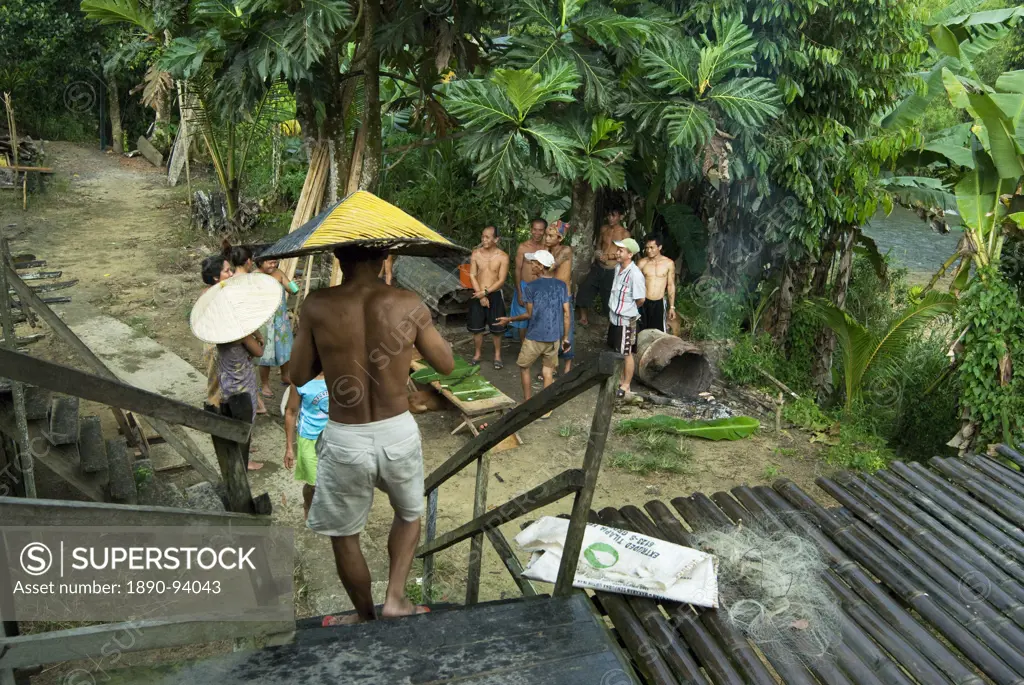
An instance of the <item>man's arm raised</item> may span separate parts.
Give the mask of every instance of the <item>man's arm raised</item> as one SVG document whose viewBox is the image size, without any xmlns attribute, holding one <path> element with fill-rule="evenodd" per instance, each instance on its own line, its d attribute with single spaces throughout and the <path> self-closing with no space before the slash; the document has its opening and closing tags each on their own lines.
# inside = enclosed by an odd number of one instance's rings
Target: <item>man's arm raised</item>
<svg viewBox="0 0 1024 685">
<path fill-rule="evenodd" d="M 316 305 L 315 295 L 306 299 L 301 309 L 299 319 L 299 328 L 294 339 L 292 353 L 290 360 L 290 373 L 291 379 L 296 386 L 301 386 L 313 379 L 322 371 L 322 365 L 318 355 L 312 331 L 312 313 Z"/>
</svg>

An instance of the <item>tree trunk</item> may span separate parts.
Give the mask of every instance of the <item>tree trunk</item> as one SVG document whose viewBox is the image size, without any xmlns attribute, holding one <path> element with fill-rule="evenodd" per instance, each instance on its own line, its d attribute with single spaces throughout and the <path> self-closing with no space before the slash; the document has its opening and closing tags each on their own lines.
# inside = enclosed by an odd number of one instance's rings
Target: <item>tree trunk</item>
<svg viewBox="0 0 1024 685">
<path fill-rule="evenodd" d="M 835 333 L 826 326 L 817 336 L 815 346 L 815 357 L 812 369 L 812 379 L 820 402 L 826 399 L 832 394 L 833 389 L 831 368 L 836 345 Z M 840 309 L 844 309 L 852 269 L 854 232 L 854 226 L 845 226 L 835 232 L 838 244 L 839 261 L 835 279 L 832 288 L 832 301 Z M 833 244 L 833 250 L 837 249 Z"/>
<path fill-rule="evenodd" d="M 820 257 L 814 268 L 811 284 L 810 293 L 812 297 L 821 297 L 825 296 L 830 274 L 842 228 L 837 226 L 831 229 L 826 235 L 826 239 L 823 245 Z"/>
<path fill-rule="evenodd" d="M 571 244 L 574 253 L 573 274 L 573 281 L 577 289 L 589 271 L 594 257 L 597 239 L 596 204 L 596 193 L 586 180 L 576 180 L 572 187 L 572 204 L 570 218 L 572 233 Z"/>
<path fill-rule="evenodd" d="M 374 40 L 380 14 L 380 0 L 367 0 L 364 6 L 364 28 L 363 41 L 366 48 L 366 52 L 363 69 L 364 79 L 365 109 L 364 113 L 365 147 L 362 156 L 362 168 L 359 185 L 361 189 L 376 193 L 378 184 L 382 161 L 380 82 L 380 52 Z"/>
<path fill-rule="evenodd" d="M 806 257 L 796 260 L 789 258 L 784 268 L 782 280 L 775 304 L 769 311 L 769 316 L 764 323 L 764 330 L 769 331 L 777 344 L 784 347 L 787 343 L 788 331 L 792 318 L 793 307 L 796 300 L 802 297 L 806 283 L 809 266 Z"/>
<path fill-rule="evenodd" d="M 113 151 L 118 154 L 124 154 L 123 133 L 121 119 L 120 105 L 117 80 L 114 78 L 108 78 L 107 90 L 109 98 L 109 114 L 111 125 Z"/>
</svg>

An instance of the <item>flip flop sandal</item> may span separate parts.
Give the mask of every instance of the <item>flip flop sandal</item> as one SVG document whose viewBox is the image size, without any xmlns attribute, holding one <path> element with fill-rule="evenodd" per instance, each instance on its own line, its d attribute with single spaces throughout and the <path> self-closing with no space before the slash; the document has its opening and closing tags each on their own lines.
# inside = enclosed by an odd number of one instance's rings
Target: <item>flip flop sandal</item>
<svg viewBox="0 0 1024 685">
<path fill-rule="evenodd" d="M 617 388 L 615 393 L 615 397 L 619 399 L 621 399 L 625 398 L 626 392 L 626 391 L 621 388 Z"/>
<path fill-rule="evenodd" d="M 472 366 L 479 366 L 480 364 L 480 360 L 478 359 L 473 359 L 469 361 L 469 365 Z"/>
<path fill-rule="evenodd" d="M 261 392 L 262 396 L 267 399 L 273 399 L 273 391 L 269 390 L 269 388 L 264 388 Z"/>
<path fill-rule="evenodd" d="M 502 361 L 498 360 L 494 361 L 493 366 L 495 370 L 499 370 L 503 369 L 504 365 Z"/>
</svg>

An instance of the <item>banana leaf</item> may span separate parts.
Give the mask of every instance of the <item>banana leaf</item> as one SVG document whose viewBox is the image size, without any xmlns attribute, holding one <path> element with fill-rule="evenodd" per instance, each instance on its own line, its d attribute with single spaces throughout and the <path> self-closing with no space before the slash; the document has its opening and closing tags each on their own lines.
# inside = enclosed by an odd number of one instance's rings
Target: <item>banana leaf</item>
<svg viewBox="0 0 1024 685">
<path fill-rule="evenodd" d="M 649 418 L 624 420 L 620 422 L 618 428 L 620 432 L 633 432 L 648 430 L 711 440 L 737 440 L 745 438 L 756 432 L 760 425 L 758 420 L 750 417 L 738 417 L 710 420 L 689 421 L 679 418 L 663 415 L 657 415 Z"/>
<path fill-rule="evenodd" d="M 449 391 L 459 399 L 465 401 L 472 401 L 492 398 L 500 395 L 500 392 L 484 378 L 478 375 L 472 375 L 449 387 Z"/>
<path fill-rule="evenodd" d="M 473 366 L 461 356 L 455 356 L 453 373 L 446 376 L 438 372 L 428 365 L 424 368 L 416 371 L 411 374 L 411 378 L 418 383 L 429 383 L 448 378 L 464 378 L 475 373 L 479 370 L 479 366 Z"/>
</svg>

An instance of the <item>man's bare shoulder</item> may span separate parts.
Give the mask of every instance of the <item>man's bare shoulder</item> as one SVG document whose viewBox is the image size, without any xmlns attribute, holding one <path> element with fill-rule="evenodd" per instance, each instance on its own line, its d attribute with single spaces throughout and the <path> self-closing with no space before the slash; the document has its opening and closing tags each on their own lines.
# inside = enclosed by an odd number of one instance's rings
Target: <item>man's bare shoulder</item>
<svg viewBox="0 0 1024 685">
<path fill-rule="evenodd" d="M 649 258 L 644 257 L 638 261 L 637 262 L 637 266 L 639 267 L 642 272 L 650 262 Z"/>
</svg>

